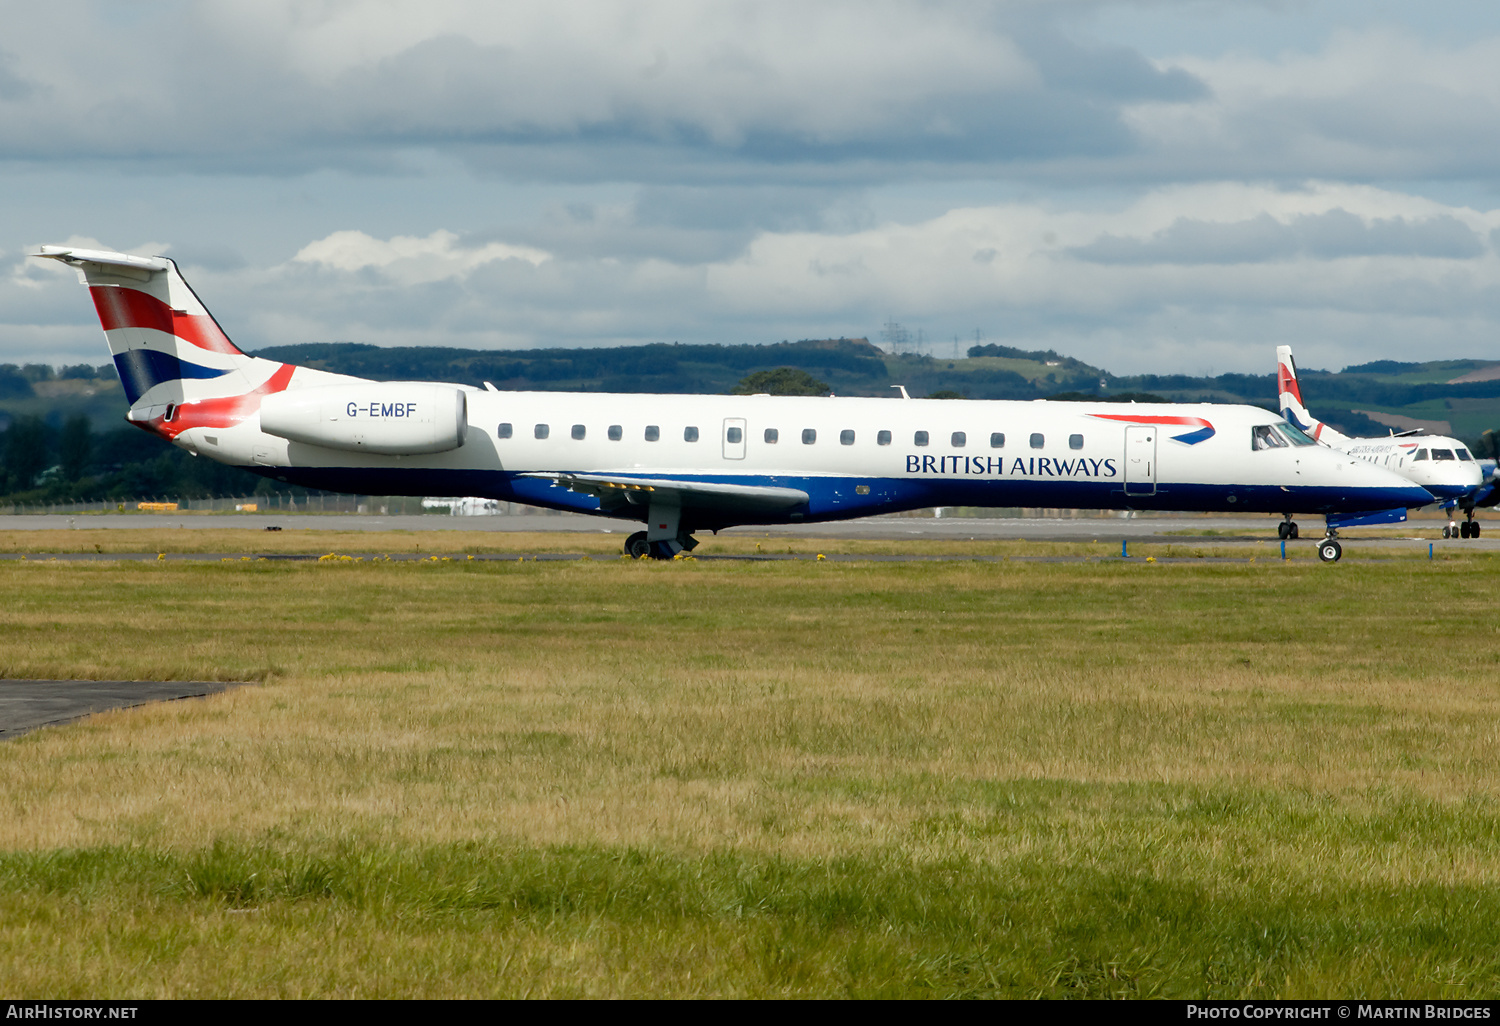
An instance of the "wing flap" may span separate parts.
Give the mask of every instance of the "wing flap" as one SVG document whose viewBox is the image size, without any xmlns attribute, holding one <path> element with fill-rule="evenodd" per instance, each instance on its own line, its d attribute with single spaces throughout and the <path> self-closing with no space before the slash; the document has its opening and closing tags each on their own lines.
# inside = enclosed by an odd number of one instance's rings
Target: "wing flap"
<svg viewBox="0 0 1500 1026">
<path fill-rule="evenodd" d="M 604 510 L 613 510 L 625 505 L 648 505 L 654 501 L 687 509 L 727 511 L 781 512 L 795 509 L 808 503 L 809 494 L 798 489 L 772 486 L 760 486 L 659 478 L 638 478 L 622 475 L 584 474 L 539 472 L 520 475 L 529 478 L 549 480 L 572 491 L 597 496 Z"/>
</svg>

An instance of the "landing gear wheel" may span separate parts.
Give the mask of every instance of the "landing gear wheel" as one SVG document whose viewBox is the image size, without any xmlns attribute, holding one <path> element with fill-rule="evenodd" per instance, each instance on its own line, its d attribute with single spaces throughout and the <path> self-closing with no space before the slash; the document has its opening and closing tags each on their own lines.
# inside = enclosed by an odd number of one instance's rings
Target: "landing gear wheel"
<svg viewBox="0 0 1500 1026">
<path fill-rule="evenodd" d="M 1461 539 L 1467 539 L 1471 537 L 1472 526 L 1470 522 L 1465 521 L 1459 524 L 1459 531 Z"/>
<path fill-rule="evenodd" d="M 1452 537 L 1452 526 L 1444 526 L 1442 530 L 1442 536 L 1444 539 L 1448 539 Z"/>
<path fill-rule="evenodd" d="M 1299 537 L 1299 528 L 1297 522 L 1289 522 L 1289 534 L 1288 536 L 1290 540 L 1297 540 Z"/>
<path fill-rule="evenodd" d="M 1336 562 L 1341 558 L 1342 552 L 1341 546 L 1337 540 L 1331 539 L 1325 539 L 1319 544 L 1318 551 L 1319 558 L 1325 562 Z"/>
<path fill-rule="evenodd" d="M 1475 521 L 1470 524 L 1470 538 L 1477 539 L 1480 537 L 1480 522 Z"/>
<path fill-rule="evenodd" d="M 1286 540 L 1290 538 L 1290 524 L 1286 522 L 1278 523 L 1277 531 L 1279 539 Z"/>
<path fill-rule="evenodd" d="M 642 558 L 651 554 L 651 546 L 647 539 L 647 532 L 642 531 L 631 534 L 626 540 L 624 546 L 624 553 L 633 558 Z"/>
</svg>

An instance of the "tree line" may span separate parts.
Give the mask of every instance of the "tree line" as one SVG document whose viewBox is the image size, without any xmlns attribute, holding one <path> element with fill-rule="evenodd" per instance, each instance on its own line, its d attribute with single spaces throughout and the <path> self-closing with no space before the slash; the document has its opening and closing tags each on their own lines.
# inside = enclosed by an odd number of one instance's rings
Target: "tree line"
<svg viewBox="0 0 1500 1026">
<path fill-rule="evenodd" d="M 56 424 L 40 416 L 15 417 L 0 434 L 0 502 L 57 503 L 128 499 L 159 494 L 189 499 L 271 492 L 273 483 L 258 475 L 204 458 L 197 458 L 140 429 L 127 426 L 96 433 L 86 417 L 78 415 Z M 287 485 L 276 485 L 277 490 L 286 491 Z"/>
<path fill-rule="evenodd" d="M 0 399 L 28 398 L 35 394 L 33 384 L 60 379 L 92 380 L 101 378 L 110 379 L 115 376 L 115 367 L 111 364 L 96 366 L 82 364 L 57 368 L 44 364 L 18 364 L 0 364 Z"/>
</svg>

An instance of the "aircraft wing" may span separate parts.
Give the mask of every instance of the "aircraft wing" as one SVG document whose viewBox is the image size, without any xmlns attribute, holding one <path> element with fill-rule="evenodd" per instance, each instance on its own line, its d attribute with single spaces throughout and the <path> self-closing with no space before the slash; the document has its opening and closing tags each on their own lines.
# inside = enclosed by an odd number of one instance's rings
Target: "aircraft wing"
<svg viewBox="0 0 1500 1026">
<path fill-rule="evenodd" d="M 602 510 L 611 511 L 626 505 L 648 505 L 654 501 L 687 509 L 735 511 L 777 512 L 795 509 L 808 503 L 810 495 L 799 489 L 769 486 L 757 486 L 659 478 L 638 478 L 625 475 L 585 474 L 546 472 L 522 474 L 523 477 L 549 480 L 571 491 L 598 496 Z"/>
</svg>

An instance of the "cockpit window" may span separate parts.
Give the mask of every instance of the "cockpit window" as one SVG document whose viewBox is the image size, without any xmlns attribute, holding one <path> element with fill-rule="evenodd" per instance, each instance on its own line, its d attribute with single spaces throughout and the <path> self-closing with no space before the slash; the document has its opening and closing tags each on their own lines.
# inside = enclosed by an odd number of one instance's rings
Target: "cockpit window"
<svg viewBox="0 0 1500 1026">
<path fill-rule="evenodd" d="M 1259 425 L 1252 428 L 1252 450 L 1256 451 L 1287 447 L 1288 443 L 1274 429 L 1271 425 Z"/>
<path fill-rule="evenodd" d="M 1418 449 L 1412 458 L 1414 462 L 1419 461 L 1424 461 L 1428 459 L 1428 449 Z"/>
<path fill-rule="evenodd" d="M 1315 440 L 1295 425 L 1288 422 L 1277 426 L 1279 431 L 1289 439 L 1294 446 L 1310 446 L 1318 444 Z"/>
<path fill-rule="evenodd" d="M 1455 456 L 1453 450 L 1447 449 L 1438 449 L 1434 448 L 1432 451 L 1432 458 L 1435 460 L 1446 460 L 1450 461 L 1455 460 Z"/>
<path fill-rule="evenodd" d="M 1464 461 L 1473 461 L 1473 458 L 1467 449 L 1460 447 L 1456 451 L 1459 460 Z"/>
</svg>

